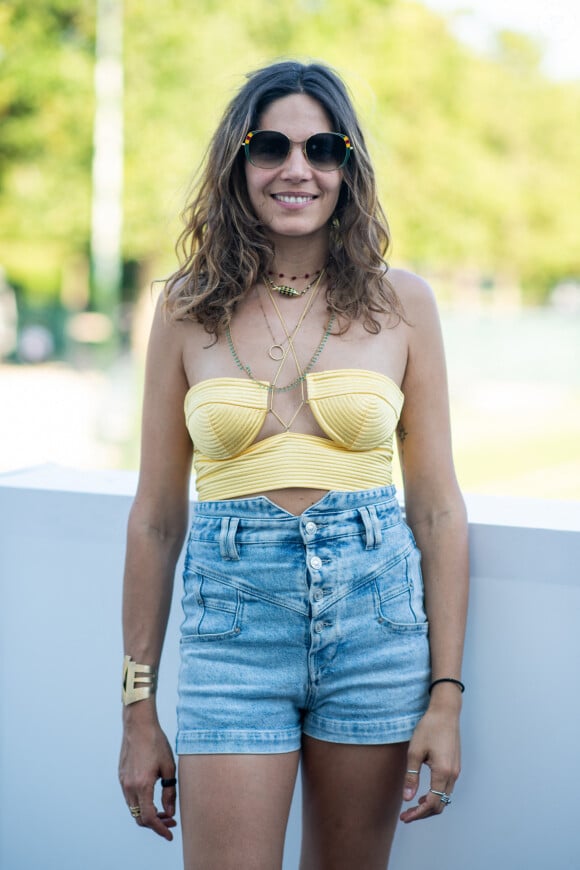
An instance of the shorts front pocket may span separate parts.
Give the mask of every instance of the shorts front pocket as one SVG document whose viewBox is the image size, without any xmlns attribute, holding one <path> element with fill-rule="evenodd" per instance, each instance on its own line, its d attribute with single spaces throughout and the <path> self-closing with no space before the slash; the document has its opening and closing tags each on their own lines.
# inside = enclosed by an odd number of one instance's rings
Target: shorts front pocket
<svg viewBox="0 0 580 870">
<path fill-rule="evenodd" d="M 236 636 L 241 632 L 242 596 L 238 589 L 231 585 L 197 572 L 186 571 L 184 578 L 184 586 L 185 592 L 183 600 L 184 619 L 181 632 L 181 642 L 186 643 L 201 640 L 218 640 Z"/>
<path fill-rule="evenodd" d="M 420 563 L 420 551 L 415 547 L 396 563 L 381 574 L 374 581 L 377 618 L 380 623 L 397 631 L 427 632 L 428 624 L 424 606 L 423 584 Z"/>
</svg>

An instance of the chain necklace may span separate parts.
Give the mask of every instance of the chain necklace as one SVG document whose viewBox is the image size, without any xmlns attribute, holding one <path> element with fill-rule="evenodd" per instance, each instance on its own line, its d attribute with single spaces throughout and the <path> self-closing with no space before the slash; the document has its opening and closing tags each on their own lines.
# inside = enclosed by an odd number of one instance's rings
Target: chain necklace
<svg viewBox="0 0 580 870">
<path fill-rule="evenodd" d="M 226 337 L 231 354 L 238 368 L 257 384 L 268 391 L 270 395 L 268 410 L 272 412 L 287 430 L 304 404 L 305 399 L 303 386 L 305 379 L 317 362 L 326 344 L 335 321 L 335 313 L 332 312 L 320 341 L 313 355 L 303 370 L 300 365 L 294 347 L 293 342 L 302 324 L 316 297 L 316 292 L 312 294 L 291 334 L 270 291 L 269 292 L 276 312 L 283 326 L 289 346 L 285 351 L 281 345 L 275 343 L 270 350 L 276 348 L 283 353 L 280 359 L 273 359 L 280 364 L 271 383 L 267 383 L 255 377 L 250 367 L 242 362 L 233 341 L 229 325 L 225 328 Z M 272 407 L 273 394 L 288 392 L 294 389 L 301 385 L 302 395 L 302 400 L 290 423 L 283 422 Z M 292 350 L 293 357 L 299 374 L 292 382 L 284 386 L 277 386 L 277 380 L 290 350 Z M 316 283 L 315 291 L 317 291 L 322 276 L 322 272 Z M 268 327 L 272 335 L 271 330 L 268 323 Z"/>
<path fill-rule="evenodd" d="M 273 290 L 282 295 L 295 298 L 303 296 L 312 288 L 317 285 L 325 271 L 326 267 L 316 272 L 313 279 L 303 290 L 299 291 L 289 285 L 283 284 L 275 284 L 268 274 L 263 274 L 263 280 L 269 291 Z M 307 273 L 303 278 L 308 278 L 310 273 Z M 295 280 L 299 276 L 295 276 L 290 280 Z M 281 272 L 279 277 L 285 277 Z"/>
<path fill-rule="evenodd" d="M 286 343 L 287 339 L 280 344 L 276 340 L 265 311 L 259 294 L 256 290 L 257 299 L 267 328 L 273 341 L 273 343 L 267 351 L 268 355 L 272 361 L 281 362 L 287 353 L 282 345 Z"/>
<path fill-rule="evenodd" d="M 274 302 L 271 291 L 268 284 L 265 285 L 283 326 L 287 338 L 281 343 L 277 342 L 262 303 L 260 295 L 256 288 L 256 293 L 258 301 L 265 323 L 273 342 L 267 352 L 271 360 L 277 362 L 283 362 L 286 358 L 290 348 L 284 350 L 284 344 L 295 337 L 306 315 L 312 306 L 318 290 L 318 286 L 322 278 L 322 271 L 315 282 L 314 290 L 299 319 L 290 337 L 285 324 L 277 307 Z"/>
<path fill-rule="evenodd" d="M 308 364 L 290 384 L 282 387 L 277 386 L 275 382 L 267 383 L 261 381 L 254 376 L 249 366 L 242 363 L 234 345 L 229 326 L 226 327 L 226 336 L 231 354 L 238 368 L 260 387 L 268 390 L 268 411 L 273 414 L 282 426 L 284 431 L 288 431 L 305 403 L 306 399 L 304 384 L 306 378 L 318 360 L 324 348 L 332 329 L 335 319 L 335 313 L 332 312 L 320 342 L 314 354 Z M 284 421 L 276 411 L 273 406 L 274 395 L 291 391 L 299 386 L 301 390 L 301 398 L 298 406 L 288 422 Z M 279 367 L 276 377 L 279 373 Z"/>
<path fill-rule="evenodd" d="M 284 431 L 288 431 L 297 417 L 307 400 L 304 386 L 306 375 L 314 365 L 328 338 L 333 318 L 330 319 L 318 348 L 305 369 L 302 369 L 294 344 L 294 340 L 303 321 L 306 313 L 310 307 L 318 289 L 320 278 L 319 278 L 314 292 L 304 310 L 294 330 L 291 334 L 269 286 L 267 288 L 270 299 L 282 326 L 288 342 L 288 349 L 280 363 L 273 382 L 274 386 L 290 351 L 292 354 L 298 375 L 300 386 L 300 400 L 290 420 L 286 423 L 273 407 L 274 393 L 270 391 L 268 409 L 283 427 Z"/>
<path fill-rule="evenodd" d="M 313 356 L 306 367 L 302 372 L 300 376 L 296 377 L 290 384 L 280 387 L 272 383 L 265 382 L 255 377 L 251 370 L 250 366 L 245 365 L 241 360 L 234 345 L 229 325 L 225 330 L 229 348 L 237 367 L 259 386 L 271 392 L 281 393 L 290 391 L 298 386 L 310 372 L 318 360 L 322 352 L 327 341 L 335 321 L 335 313 L 333 312 L 329 320 L 321 340 Z"/>
</svg>

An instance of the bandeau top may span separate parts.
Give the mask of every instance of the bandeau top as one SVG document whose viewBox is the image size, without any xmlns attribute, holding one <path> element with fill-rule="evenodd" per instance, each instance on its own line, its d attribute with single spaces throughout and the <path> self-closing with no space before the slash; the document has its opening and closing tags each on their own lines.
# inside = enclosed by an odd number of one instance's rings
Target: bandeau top
<svg viewBox="0 0 580 870">
<path fill-rule="evenodd" d="M 195 384 L 186 394 L 184 405 L 186 423 L 194 445 L 193 461 L 199 500 L 232 498 L 280 488 L 301 487 L 328 490 L 358 490 L 387 485 L 392 482 L 393 436 L 405 397 L 392 379 L 382 374 L 362 369 L 339 369 L 308 374 L 305 378 L 306 400 L 318 424 L 327 438 L 288 431 L 256 441 L 268 412 L 269 382 L 232 377 L 211 378 Z"/>
</svg>

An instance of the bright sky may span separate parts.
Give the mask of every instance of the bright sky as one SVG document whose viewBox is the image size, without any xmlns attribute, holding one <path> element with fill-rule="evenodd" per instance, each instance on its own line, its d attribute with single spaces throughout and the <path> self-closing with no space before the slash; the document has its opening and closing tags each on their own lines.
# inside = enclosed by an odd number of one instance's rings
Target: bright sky
<svg viewBox="0 0 580 870">
<path fill-rule="evenodd" d="M 455 32 L 469 44 L 481 48 L 489 44 L 490 35 L 495 29 L 510 29 L 520 31 L 537 38 L 544 49 L 544 59 L 543 68 L 547 74 L 556 79 L 580 79 L 580 5 L 578 0 L 422 0 L 426 5 L 440 12 L 447 13 L 461 12 L 456 17 Z"/>
</svg>

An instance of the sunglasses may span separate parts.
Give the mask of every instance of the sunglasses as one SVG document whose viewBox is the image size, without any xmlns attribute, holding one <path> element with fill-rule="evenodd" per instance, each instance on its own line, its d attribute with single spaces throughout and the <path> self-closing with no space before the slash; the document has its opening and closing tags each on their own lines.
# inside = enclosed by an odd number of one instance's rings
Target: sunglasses
<svg viewBox="0 0 580 870">
<path fill-rule="evenodd" d="M 303 142 L 297 143 L 292 142 L 286 135 L 278 131 L 262 130 L 248 132 L 243 144 L 246 157 L 251 164 L 261 169 L 272 169 L 282 166 L 289 154 L 293 144 L 302 145 L 302 151 L 307 161 L 312 168 L 319 171 L 334 171 L 342 168 L 347 162 L 353 149 L 348 136 L 333 132 L 316 133 Z"/>
</svg>

